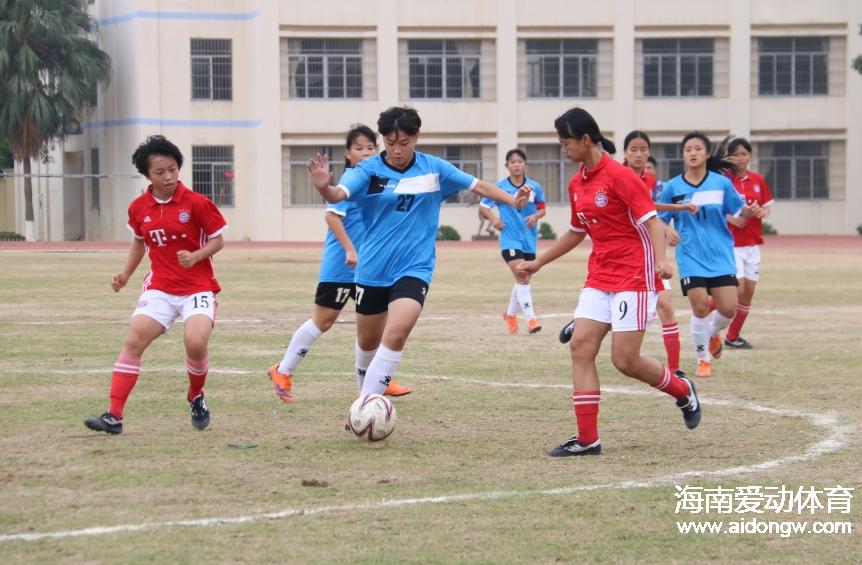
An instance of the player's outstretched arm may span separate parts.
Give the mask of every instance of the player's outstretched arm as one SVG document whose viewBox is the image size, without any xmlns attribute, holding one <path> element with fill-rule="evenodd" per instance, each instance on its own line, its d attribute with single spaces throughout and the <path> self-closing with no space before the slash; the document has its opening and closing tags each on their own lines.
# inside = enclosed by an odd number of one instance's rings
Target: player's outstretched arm
<svg viewBox="0 0 862 565">
<path fill-rule="evenodd" d="M 478 180 L 477 184 L 473 188 L 473 192 L 483 197 L 487 197 L 497 202 L 505 204 L 519 209 L 524 207 L 528 201 L 531 190 L 528 186 L 522 186 L 514 196 L 501 189 L 495 185 L 486 181 Z"/>
<path fill-rule="evenodd" d="M 358 259 L 357 252 L 345 229 L 341 218 L 338 214 L 331 212 L 326 212 L 325 219 L 327 225 L 333 234 L 345 250 L 345 263 L 349 266 L 356 266 Z"/>
<path fill-rule="evenodd" d="M 317 153 L 306 165 L 312 183 L 324 199 L 330 203 L 335 203 L 346 199 L 348 197 L 343 190 L 339 189 L 331 184 L 332 178 L 329 168 L 328 156 Z"/>
<path fill-rule="evenodd" d="M 586 238 L 586 232 L 582 232 L 571 230 L 567 230 L 551 247 L 535 260 L 522 262 L 516 267 L 517 271 L 522 273 L 533 274 L 537 272 L 545 265 L 555 260 L 569 252 L 579 245 Z"/>
<path fill-rule="evenodd" d="M 132 242 L 127 258 L 126 264 L 123 270 L 119 273 L 113 276 L 111 282 L 111 287 L 114 292 L 117 292 L 125 286 L 145 255 L 146 249 L 143 239 L 135 238 Z"/>
</svg>

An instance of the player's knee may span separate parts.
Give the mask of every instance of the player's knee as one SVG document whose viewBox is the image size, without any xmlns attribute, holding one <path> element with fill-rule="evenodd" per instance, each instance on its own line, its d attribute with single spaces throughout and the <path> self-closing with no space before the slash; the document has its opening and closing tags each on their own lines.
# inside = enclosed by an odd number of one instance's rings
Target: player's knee
<svg viewBox="0 0 862 565">
<path fill-rule="evenodd" d="M 206 356 L 208 347 L 208 339 L 196 336 L 194 337 L 188 337 L 184 339 L 184 343 L 187 355 L 193 359 L 201 359 Z"/>
<path fill-rule="evenodd" d="M 324 319 L 322 320 L 317 320 L 314 322 L 316 327 L 320 330 L 321 333 L 325 333 L 334 325 L 335 319 Z"/>
<path fill-rule="evenodd" d="M 639 355 L 621 354 L 612 354 L 612 361 L 616 369 L 627 376 L 632 376 L 634 373 L 638 364 L 639 359 Z"/>
</svg>

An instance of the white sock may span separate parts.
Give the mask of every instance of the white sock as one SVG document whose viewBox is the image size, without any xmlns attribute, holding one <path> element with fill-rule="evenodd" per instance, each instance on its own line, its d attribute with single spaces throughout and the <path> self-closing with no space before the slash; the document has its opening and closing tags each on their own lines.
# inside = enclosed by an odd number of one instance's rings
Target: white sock
<svg viewBox="0 0 862 565">
<path fill-rule="evenodd" d="M 512 316 L 516 315 L 519 307 L 519 302 L 517 292 L 518 285 L 516 283 L 513 287 L 510 297 L 510 301 L 507 310 L 507 315 Z"/>
<path fill-rule="evenodd" d="M 713 314 L 712 320 L 710 325 L 709 334 L 710 336 L 714 336 L 719 335 L 721 331 L 731 324 L 732 318 L 727 318 L 722 315 L 716 310 Z"/>
<path fill-rule="evenodd" d="M 301 326 L 296 331 L 293 335 L 282 360 L 277 370 L 281 373 L 286 374 L 292 374 L 295 369 L 306 355 L 313 344 L 322 334 L 323 332 L 317 328 L 313 321 L 309 319 Z"/>
<path fill-rule="evenodd" d="M 515 287 L 518 299 L 519 305 L 524 315 L 528 319 L 535 319 L 535 314 L 533 308 L 531 293 L 531 287 L 528 283 L 527 285 L 515 285 Z"/>
<path fill-rule="evenodd" d="M 382 344 L 378 349 L 373 359 L 368 367 L 361 391 L 361 396 L 365 396 L 369 394 L 383 394 L 388 386 L 389 382 L 394 375 L 400 363 L 402 356 L 402 352 L 390 350 Z"/>
<path fill-rule="evenodd" d="M 376 353 L 377 349 L 366 351 L 360 348 L 358 341 L 355 344 L 355 373 L 358 391 L 362 389 L 367 370 Z"/>
<path fill-rule="evenodd" d="M 700 318 L 693 315 L 691 319 L 691 334 L 698 360 L 712 360 L 707 346 L 709 334 L 710 322 L 709 317 Z"/>
</svg>

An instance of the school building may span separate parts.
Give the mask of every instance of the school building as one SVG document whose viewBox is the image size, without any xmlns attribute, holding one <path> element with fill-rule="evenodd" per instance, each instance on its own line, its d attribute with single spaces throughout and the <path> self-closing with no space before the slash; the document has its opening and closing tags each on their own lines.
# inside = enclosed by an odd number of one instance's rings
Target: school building
<svg viewBox="0 0 862 565">
<path fill-rule="evenodd" d="M 755 147 L 752 169 L 766 175 L 777 198 L 769 221 L 781 234 L 850 234 L 862 223 L 862 168 L 851 166 L 862 152 L 862 77 L 850 64 L 862 51 L 862 2 L 855 0 L 794 1 L 790 0 L 607 0 L 601 3 L 578 0 L 90 0 L 99 43 L 112 56 L 113 80 L 98 96 L 98 106 L 80 131 L 52 150 L 50 163 L 35 162 L 36 237 L 47 240 L 119 240 L 131 237 L 125 228 L 127 204 L 147 185 L 131 166 L 131 153 L 146 136 L 160 132 L 179 145 L 186 158 L 180 179 L 213 199 L 229 221 L 228 240 L 321 241 L 325 233 L 321 199 L 308 181 L 304 163 L 317 151 L 327 151 L 340 172 L 345 130 L 358 121 L 375 127 L 378 112 L 393 104 L 417 107 L 423 121 L 419 150 L 438 155 L 489 181 L 504 177 L 504 153 L 515 146 L 527 150 L 529 175 L 543 184 L 550 204 L 546 219 L 559 234 L 569 223 L 566 183 L 576 169 L 562 157 L 553 127 L 553 119 L 575 104 L 587 108 L 621 151 L 622 139 L 632 128 L 649 132 L 664 180 L 682 171 L 679 141 L 691 129 L 703 130 L 717 141 L 730 132 L 748 137 Z M 455 227 L 465 240 L 478 231 L 478 211 L 471 193 L 463 193 L 444 205 L 440 222 Z M 23 180 L 16 178 L 16 227 L 23 233 Z"/>
</svg>

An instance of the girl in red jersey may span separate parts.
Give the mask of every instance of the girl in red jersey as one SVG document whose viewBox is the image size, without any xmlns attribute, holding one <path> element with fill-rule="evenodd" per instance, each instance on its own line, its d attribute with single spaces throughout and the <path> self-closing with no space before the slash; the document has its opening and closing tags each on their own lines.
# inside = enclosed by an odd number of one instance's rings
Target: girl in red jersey
<svg viewBox="0 0 862 565">
<path fill-rule="evenodd" d="M 664 228 L 656 216 L 656 209 L 643 184 L 636 174 L 604 153 L 615 151 L 614 144 L 601 135 L 599 128 L 592 116 L 581 108 L 573 108 L 558 118 L 554 124 L 564 151 L 571 161 L 583 163 L 569 185 L 571 208 L 571 228 L 550 248 L 534 261 L 522 263 L 518 269 L 531 274 L 575 248 L 589 234 L 593 245 L 588 266 L 588 275 L 575 312 L 575 324 L 570 346 L 573 371 L 573 402 L 579 433 L 549 451 L 549 455 L 555 457 L 600 454 L 601 448 L 597 425 L 600 387 L 595 359 L 605 336 L 612 331 L 611 357 L 616 368 L 625 375 L 644 382 L 672 396 L 681 409 L 687 428 L 694 429 L 700 421 L 701 407 L 693 383 L 680 372 L 674 374 L 655 359 L 641 355 L 640 350 L 647 324 L 654 314 L 660 280 L 672 276 L 672 268 L 665 256 Z"/>
<path fill-rule="evenodd" d="M 123 288 L 148 252 L 152 271 L 144 278 L 143 289 L 124 346 L 114 366 L 111 385 L 109 410 L 98 417 L 85 420 L 85 425 L 92 430 L 118 434 L 122 432 L 124 406 L 138 378 L 142 354 L 153 341 L 168 330 L 177 317 L 183 317 L 183 334 L 189 383 L 187 399 L 190 405 L 192 426 L 201 431 L 209 425 L 210 417 L 203 390 L 208 371 L 208 343 L 216 315 L 216 294 L 221 290 L 213 274 L 211 257 L 223 247 L 222 233 L 227 227 L 225 220 L 212 201 L 186 187 L 177 178 L 184 159 L 178 147 L 161 135 L 148 137 L 132 155 L 133 164 L 151 183 L 147 190 L 130 204 L 128 226 L 134 237 L 124 269 L 112 278 L 111 286 L 115 293 Z"/>
<path fill-rule="evenodd" d="M 738 349 L 752 349 L 751 344 L 740 336 L 741 329 L 750 311 L 751 304 L 758 280 L 761 261 L 760 245 L 764 244 L 762 221 L 761 217 L 735 217 L 728 215 L 727 221 L 734 238 L 734 250 L 737 272 L 738 286 L 738 301 L 736 313 L 730 325 L 724 342 L 726 346 Z M 735 170 L 728 174 L 734 186 L 747 204 L 758 203 L 762 209 L 762 217 L 767 217 L 774 199 L 769 186 L 764 177 L 748 170 L 752 155 L 752 147 L 748 140 L 742 137 L 730 136 L 722 144 L 722 149 L 727 155 L 726 159 L 734 165 Z"/>
</svg>

